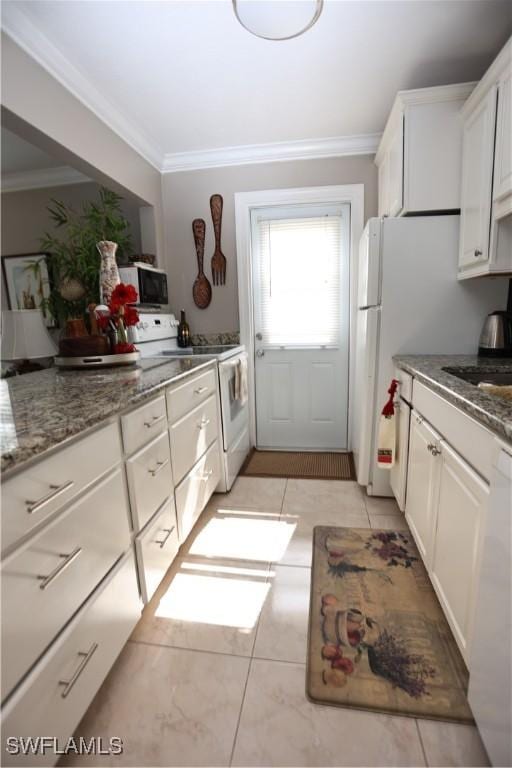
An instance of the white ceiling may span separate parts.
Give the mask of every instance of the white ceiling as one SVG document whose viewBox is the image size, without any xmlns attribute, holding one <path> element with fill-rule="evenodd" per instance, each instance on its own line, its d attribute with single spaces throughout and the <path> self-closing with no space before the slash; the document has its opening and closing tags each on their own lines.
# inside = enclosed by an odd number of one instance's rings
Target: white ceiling
<svg viewBox="0 0 512 768">
<path fill-rule="evenodd" d="M 95 104 L 98 115 L 108 109 L 114 125 L 128 126 L 132 145 L 151 148 L 152 158 L 177 153 L 243 145 L 381 133 L 397 90 L 479 79 L 512 31 L 512 5 L 510 0 L 447 0 L 365 1 L 326 0 L 318 23 L 301 37 L 286 41 L 266 41 L 250 35 L 236 20 L 230 0 L 114 0 L 62 2 L 51 0 L 4 0 L 3 15 L 8 34 L 10 13 L 18 14 L 15 39 L 27 48 L 38 38 L 40 60 L 48 56 L 55 63 L 65 57 L 71 67 L 61 76 L 77 83 L 77 94 Z M 19 13 L 29 14 L 20 26 Z"/>
<path fill-rule="evenodd" d="M 30 171 L 47 169 L 57 167 L 62 164 L 55 158 L 49 155 L 2 126 L 1 129 L 1 167 L 2 175 Z"/>
</svg>

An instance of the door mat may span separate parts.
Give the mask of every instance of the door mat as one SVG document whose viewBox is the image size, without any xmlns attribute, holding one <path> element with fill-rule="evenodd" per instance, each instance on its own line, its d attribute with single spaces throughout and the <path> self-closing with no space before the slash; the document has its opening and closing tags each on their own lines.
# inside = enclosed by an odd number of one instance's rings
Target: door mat
<svg viewBox="0 0 512 768">
<path fill-rule="evenodd" d="M 240 474 L 246 476 L 315 479 L 346 480 L 356 480 L 352 453 L 262 451 L 254 450 L 249 456 L 241 470 Z"/>
<path fill-rule="evenodd" d="M 474 721 L 466 697 L 469 676 L 413 540 L 407 532 L 315 526 L 314 533 L 307 664 L 307 695 L 316 703 L 358 708 L 387 713 L 468 723 Z"/>
</svg>

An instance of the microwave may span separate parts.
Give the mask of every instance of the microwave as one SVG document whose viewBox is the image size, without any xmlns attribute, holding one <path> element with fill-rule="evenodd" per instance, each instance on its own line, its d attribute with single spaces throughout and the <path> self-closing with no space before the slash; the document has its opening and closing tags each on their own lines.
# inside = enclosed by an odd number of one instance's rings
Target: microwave
<svg viewBox="0 0 512 768">
<path fill-rule="evenodd" d="M 167 276 L 164 270 L 158 269 L 142 262 L 134 262 L 132 265 L 119 267 L 120 278 L 123 283 L 133 285 L 138 293 L 137 305 L 164 305 L 168 304 L 168 299 Z"/>
</svg>

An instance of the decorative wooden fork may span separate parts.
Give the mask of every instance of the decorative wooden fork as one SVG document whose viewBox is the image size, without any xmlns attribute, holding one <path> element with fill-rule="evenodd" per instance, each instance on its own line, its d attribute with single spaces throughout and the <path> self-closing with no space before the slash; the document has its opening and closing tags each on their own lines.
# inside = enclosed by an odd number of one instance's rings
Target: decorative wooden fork
<svg viewBox="0 0 512 768">
<path fill-rule="evenodd" d="M 221 285 L 225 284 L 226 270 L 226 259 L 221 250 L 221 227 L 223 204 L 223 197 L 219 194 L 213 194 L 210 199 L 210 206 L 214 230 L 215 240 L 215 250 L 211 262 L 212 276 L 214 285 Z"/>
</svg>

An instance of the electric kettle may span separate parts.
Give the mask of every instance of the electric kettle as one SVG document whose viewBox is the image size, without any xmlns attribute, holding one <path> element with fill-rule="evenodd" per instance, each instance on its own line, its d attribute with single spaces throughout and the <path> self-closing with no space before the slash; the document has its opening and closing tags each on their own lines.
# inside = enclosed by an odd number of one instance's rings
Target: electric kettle
<svg viewBox="0 0 512 768">
<path fill-rule="evenodd" d="M 480 337 L 478 354 L 481 356 L 494 357 L 512 357 L 512 314 L 505 311 L 496 311 L 486 316 Z"/>
</svg>

